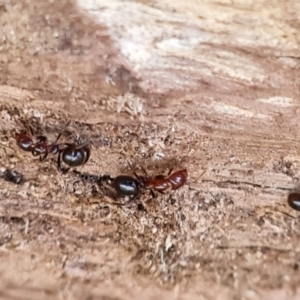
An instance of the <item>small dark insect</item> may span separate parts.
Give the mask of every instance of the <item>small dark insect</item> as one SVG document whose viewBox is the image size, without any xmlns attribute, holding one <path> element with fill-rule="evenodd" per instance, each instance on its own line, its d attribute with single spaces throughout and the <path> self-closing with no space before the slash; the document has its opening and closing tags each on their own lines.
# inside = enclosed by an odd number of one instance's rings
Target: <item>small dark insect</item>
<svg viewBox="0 0 300 300">
<path fill-rule="evenodd" d="M 160 193 L 165 193 L 172 190 L 176 190 L 183 186 L 187 179 L 188 174 L 186 169 L 179 170 L 173 173 L 172 172 L 172 168 L 169 172 L 167 176 L 161 175 L 157 175 L 153 177 L 149 177 L 146 172 L 143 168 L 146 177 L 140 177 L 139 178 L 137 174 L 135 174 L 140 181 L 144 187 L 150 189 L 153 194 L 153 190 L 154 190 Z"/>
<path fill-rule="evenodd" d="M 22 174 L 19 172 L 14 170 L 8 169 L 6 169 L 3 174 L 2 176 L 5 181 L 11 182 L 15 184 L 22 184 L 24 182 L 24 178 Z"/>
<path fill-rule="evenodd" d="M 288 195 L 288 203 L 292 209 L 293 208 L 295 210 L 300 211 L 300 193 L 296 192 L 293 192 Z"/>
</svg>

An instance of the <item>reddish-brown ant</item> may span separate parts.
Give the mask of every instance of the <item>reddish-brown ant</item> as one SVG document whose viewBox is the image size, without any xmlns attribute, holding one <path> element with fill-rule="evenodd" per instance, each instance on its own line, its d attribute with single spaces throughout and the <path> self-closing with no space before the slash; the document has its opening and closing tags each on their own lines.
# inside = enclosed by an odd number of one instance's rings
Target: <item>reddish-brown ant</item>
<svg viewBox="0 0 300 300">
<path fill-rule="evenodd" d="M 111 182 L 110 185 L 114 188 L 118 195 L 123 196 L 129 196 L 130 198 L 128 202 L 123 204 L 118 203 L 118 205 L 127 205 L 134 200 L 140 195 L 141 188 L 150 189 L 152 196 L 155 197 L 153 190 L 161 193 L 165 193 L 171 190 L 176 190 L 183 186 L 187 179 L 187 170 L 185 169 L 177 171 L 172 174 L 172 168 L 167 176 L 161 175 L 157 175 L 153 177 L 148 176 L 144 167 L 143 170 L 146 176 L 143 177 L 138 175 L 135 172 L 134 174 L 136 178 L 128 175 L 120 175 L 114 178 L 108 175 L 103 176 L 99 179 L 98 184 L 102 186 L 102 182 L 107 181 L 107 180 Z"/>
<path fill-rule="evenodd" d="M 161 193 L 166 193 L 167 191 L 179 189 L 186 181 L 187 177 L 187 170 L 185 169 L 177 171 L 171 174 L 172 168 L 167 176 L 161 175 L 157 175 L 153 177 L 148 176 L 145 169 L 143 168 L 146 177 L 139 176 L 135 173 L 136 178 L 126 175 L 120 175 L 114 178 L 109 177 L 111 176 L 106 176 L 106 179 L 110 179 L 112 181 L 112 185 L 118 194 L 122 196 L 131 196 L 130 200 L 125 204 L 127 205 L 139 196 L 140 192 L 140 188 L 143 187 L 150 190 L 153 197 L 155 196 L 153 190 L 157 191 Z"/>
<path fill-rule="evenodd" d="M 17 144 L 22 150 L 31 152 L 34 157 L 40 155 L 40 161 L 43 161 L 50 154 L 58 154 L 57 166 L 59 170 L 62 170 L 61 165 L 61 161 L 70 166 L 71 167 L 77 167 L 85 164 L 89 160 L 90 154 L 90 148 L 88 143 L 77 145 L 69 143 L 63 143 L 59 144 L 57 143 L 62 133 L 62 132 L 58 135 L 55 142 L 50 144 L 47 143 L 47 136 L 36 136 L 36 142 L 33 141 L 32 137 L 23 132 L 24 133 L 16 133 L 15 137 Z M 66 172 L 70 169 L 67 169 L 63 172 Z"/>
<path fill-rule="evenodd" d="M 37 136 L 36 138 L 36 142 L 28 135 L 26 133 L 22 132 L 23 133 L 17 133 L 15 134 L 15 138 L 17 142 L 17 144 L 22 150 L 26 151 L 31 152 L 33 156 L 37 156 L 40 155 L 40 161 L 44 160 L 47 156 L 49 154 L 54 154 L 58 153 L 60 149 L 60 145 L 56 143 L 61 134 L 61 132 L 58 136 L 55 142 L 51 144 L 48 144 L 47 141 L 48 141 L 46 136 Z"/>
</svg>

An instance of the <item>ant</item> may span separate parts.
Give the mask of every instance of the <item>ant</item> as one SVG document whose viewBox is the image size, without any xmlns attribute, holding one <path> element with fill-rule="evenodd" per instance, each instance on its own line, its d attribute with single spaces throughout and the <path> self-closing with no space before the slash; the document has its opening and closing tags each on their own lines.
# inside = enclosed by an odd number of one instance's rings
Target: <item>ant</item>
<svg viewBox="0 0 300 300">
<path fill-rule="evenodd" d="M 154 194 L 153 189 L 161 193 L 166 193 L 167 191 L 179 189 L 185 183 L 187 179 L 187 170 L 183 169 L 172 173 L 172 168 L 169 172 L 167 176 L 161 175 L 157 175 L 153 177 L 149 177 L 145 169 L 143 168 L 146 177 L 139 176 L 135 172 L 134 174 L 136 178 L 128 175 L 120 175 L 114 178 L 107 175 L 101 177 L 98 183 L 100 185 L 104 181 L 108 180 L 111 181 L 111 185 L 120 196 L 132 196 L 126 204 L 119 204 L 122 205 L 126 205 L 136 199 L 140 194 L 141 188 L 150 189 L 152 195 L 154 198 Z M 129 163 L 128 161 L 129 166 L 132 168 Z"/>
<path fill-rule="evenodd" d="M 296 192 L 293 192 L 288 195 L 288 203 L 290 206 L 291 207 L 295 210 L 300 211 L 300 194 Z"/>
<path fill-rule="evenodd" d="M 48 155 L 49 153 L 54 154 L 58 153 L 60 149 L 60 145 L 57 142 L 61 135 L 61 132 L 58 136 L 55 142 L 51 144 L 47 144 L 47 140 L 48 141 L 46 136 L 37 136 L 36 138 L 36 142 L 29 136 L 25 133 L 24 132 L 20 133 L 15 133 L 15 138 L 17 142 L 17 145 L 23 150 L 28 152 L 30 151 L 34 157 L 40 155 L 40 161 L 43 161 Z M 41 155 L 44 154 L 44 156 Z"/>
<path fill-rule="evenodd" d="M 46 136 L 36 136 L 36 142 L 33 141 L 32 137 L 23 132 L 21 133 L 16 133 L 15 138 L 19 147 L 24 151 L 31 152 L 34 157 L 40 155 L 40 161 L 44 161 L 49 154 L 58 154 L 57 166 L 60 171 L 67 172 L 70 168 L 63 170 L 61 166 L 61 161 L 70 166 L 71 167 L 77 167 L 85 164 L 89 159 L 90 155 L 90 151 L 89 142 L 81 145 L 77 145 L 70 143 L 63 143 L 59 144 L 57 143 L 62 134 L 62 132 L 59 133 L 54 143 L 50 144 L 47 143 L 48 141 Z M 33 135 L 32 131 L 30 127 L 31 135 Z M 66 126 L 70 123 L 68 122 Z"/>
<path fill-rule="evenodd" d="M 124 175 L 120 175 L 113 179 L 113 186 L 118 193 L 123 196 L 132 196 L 130 202 L 138 196 L 140 192 L 140 188 L 143 187 L 150 190 L 153 197 L 155 196 L 153 190 L 163 194 L 171 190 L 176 190 L 183 186 L 187 179 L 187 170 L 185 169 L 179 170 L 173 173 L 172 172 L 173 168 L 171 168 L 167 176 L 161 175 L 157 175 L 153 177 L 149 177 L 144 167 L 143 170 L 146 176 L 142 177 L 134 173 L 136 179 L 130 176 Z"/>
</svg>

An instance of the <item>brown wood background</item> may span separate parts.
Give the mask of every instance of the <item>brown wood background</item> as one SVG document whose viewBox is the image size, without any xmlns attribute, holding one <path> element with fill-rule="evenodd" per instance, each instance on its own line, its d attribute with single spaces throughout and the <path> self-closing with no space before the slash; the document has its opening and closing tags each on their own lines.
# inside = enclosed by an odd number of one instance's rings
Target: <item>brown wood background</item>
<svg viewBox="0 0 300 300">
<path fill-rule="evenodd" d="M 16 169 L 27 178 L 23 186 L 1 181 L 0 226 L 0 294 L 3 299 L 285 299 L 299 299 L 299 214 L 288 207 L 285 201 L 289 191 L 297 188 L 300 167 L 298 133 L 299 116 L 299 14 L 300 4 L 297 0 L 283 1 L 212 1 L 182 0 L 138 1 L 72 1 L 0 0 L 0 39 L 1 173 L 8 168 Z M 118 174 L 126 171 L 126 159 L 138 167 L 143 163 L 151 172 L 162 173 L 172 167 L 188 167 L 189 183 L 174 195 L 176 203 L 173 207 L 167 196 L 159 196 L 156 204 L 149 205 L 148 213 L 138 212 L 136 207 L 122 208 L 103 204 L 103 196 L 89 194 L 86 184 L 76 196 L 70 185 L 75 180 L 73 174 L 62 175 L 57 172 L 52 158 L 42 164 L 16 147 L 12 132 L 22 129 L 24 122 L 32 123 L 38 131 L 46 132 L 53 140 L 67 119 L 71 120 L 71 132 L 93 142 L 91 162 L 78 170 L 92 174 Z"/>
</svg>

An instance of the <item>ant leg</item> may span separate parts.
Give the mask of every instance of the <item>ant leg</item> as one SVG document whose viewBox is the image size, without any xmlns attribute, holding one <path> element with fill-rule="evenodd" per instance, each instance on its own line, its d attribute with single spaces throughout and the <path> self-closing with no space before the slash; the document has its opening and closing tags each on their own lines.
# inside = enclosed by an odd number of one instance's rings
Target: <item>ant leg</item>
<svg viewBox="0 0 300 300">
<path fill-rule="evenodd" d="M 127 159 L 127 163 L 131 170 L 133 170 L 133 168 L 129 161 Z"/>
<path fill-rule="evenodd" d="M 133 173 L 140 183 L 142 183 L 142 179 L 138 174 L 134 172 L 135 173 Z"/>
<path fill-rule="evenodd" d="M 167 200 L 168 202 L 170 200 L 172 204 L 172 197 L 175 193 L 175 191 L 172 193 L 171 193 Z M 174 203 L 175 203 L 175 202 L 174 201 Z"/>
<path fill-rule="evenodd" d="M 67 122 L 64 129 L 61 131 L 60 132 L 57 137 L 54 143 L 55 144 L 57 144 L 58 141 L 64 131 L 66 131 L 67 126 L 70 124 L 71 120 L 67 121 Z"/>
<path fill-rule="evenodd" d="M 41 155 L 33 149 L 31 153 L 32 153 L 33 156 L 36 156 Z"/>
<path fill-rule="evenodd" d="M 205 169 L 196 180 L 195 182 L 199 182 L 197 181 L 206 173 L 207 169 Z"/>
<path fill-rule="evenodd" d="M 151 198 L 145 201 L 147 202 L 153 199 L 157 198 L 157 196 L 151 188 L 150 190 Z"/>
<path fill-rule="evenodd" d="M 48 155 L 47 151 L 44 155 L 45 156 L 40 155 L 43 154 L 36 151 L 35 150 L 34 148 L 31 153 L 32 153 L 33 156 L 40 156 L 39 160 L 40 158 L 40 162 L 41 161 L 45 160 Z"/>
<path fill-rule="evenodd" d="M 129 200 L 128 202 L 123 205 L 127 205 L 134 201 L 135 203 L 136 201 L 134 200 L 136 200 L 139 194 L 138 192 L 137 194 L 133 195 Z"/>
<path fill-rule="evenodd" d="M 69 168 L 63 168 L 61 165 L 61 160 L 62 152 L 61 150 L 58 154 L 57 166 L 59 171 L 60 171 L 64 174 L 65 174 L 71 169 Z"/>
<path fill-rule="evenodd" d="M 173 166 L 169 171 L 168 176 L 172 173 L 173 169 Z"/>
<path fill-rule="evenodd" d="M 69 168 L 66 168 L 62 169 L 63 174 L 69 173 L 67 172 L 71 169 Z"/>
<path fill-rule="evenodd" d="M 34 136 L 34 134 L 32 126 L 29 124 L 28 123 L 28 128 L 32 137 Z"/>
<path fill-rule="evenodd" d="M 111 202 L 103 201 L 103 202 L 119 206 L 126 206 L 136 199 L 136 197 L 139 195 L 137 194 L 135 195 L 129 199 L 129 201 L 125 203 L 121 203 L 116 201 L 116 198 L 113 199 L 117 202 Z"/>
<path fill-rule="evenodd" d="M 61 136 L 66 130 L 66 129 L 69 125 L 71 122 L 71 120 L 68 120 L 65 125 L 64 129 L 60 131 L 60 132 L 57 137 L 55 143 L 56 144 Z"/>
<path fill-rule="evenodd" d="M 138 180 L 139 181 L 141 181 L 141 177 L 136 174 L 138 173 L 135 172 L 133 173 Z M 131 170 L 133 170 L 133 168 L 130 162 L 127 160 L 127 163 Z"/>
<path fill-rule="evenodd" d="M 57 167 L 59 171 L 63 171 L 61 167 L 61 152 L 59 152 L 58 155 L 57 163 Z"/>
<path fill-rule="evenodd" d="M 152 198 L 148 200 L 150 200 L 156 198 L 157 198 L 157 194 L 154 193 L 153 189 L 150 189 L 150 193 L 152 197 Z M 168 189 L 163 191 L 159 190 L 156 190 L 159 194 L 164 195 L 165 195 L 167 191 L 170 191 L 170 186 Z"/>
<path fill-rule="evenodd" d="M 66 130 L 66 128 L 70 125 L 71 121 L 72 120 L 68 120 L 65 125 L 65 129 L 64 130 Z"/>
<path fill-rule="evenodd" d="M 57 137 L 54 143 L 54 144 L 58 144 L 57 143 L 62 134 L 62 132 L 60 132 Z"/>
<path fill-rule="evenodd" d="M 47 154 L 46 152 L 44 156 L 40 156 L 40 161 L 42 161 L 46 159 L 48 155 L 48 153 Z"/>
<path fill-rule="evenodd" d="M 151 188 L 150 191 L 152 198 L 156 198 L 157 196 Z"/>
<path fill-rule="evenodd" d="M 141 167 L 144 173 L 147 178 L 149 177 L 144 167 L 143 166 Z"/>
</svg>

